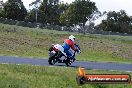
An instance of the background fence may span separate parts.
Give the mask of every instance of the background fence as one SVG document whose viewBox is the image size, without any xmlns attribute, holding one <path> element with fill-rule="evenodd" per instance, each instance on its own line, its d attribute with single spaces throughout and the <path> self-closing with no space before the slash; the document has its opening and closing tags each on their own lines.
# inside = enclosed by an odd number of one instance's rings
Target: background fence
<svg viewBox="0 0 132 88">
<path fill-rule="evenodd" d="M 39 23 L 35 23 L 20 21 L 10 19 L 4 18 L 1 17 L 0 19 L 0 23 L 14 25 L 26 27 L 35 28 L 40 28 L 52 30 L 65 31 L 74 32 L 83 33 L 83 29 L 80 27 L 81 28 L 73 27 L 62 26 L 49 24 L 48 23 L 46 24 Z M 132 34 L 122 33 L 116 32 L 106 31 L 93 29 L 89 29 L 89 27 L 85 27 L 85 31 L 87 35 L 87 33 L 92 34 L 96 34 L 111 35 L 115 35 L 128 36 L 132 36 Z"/>
</svg>

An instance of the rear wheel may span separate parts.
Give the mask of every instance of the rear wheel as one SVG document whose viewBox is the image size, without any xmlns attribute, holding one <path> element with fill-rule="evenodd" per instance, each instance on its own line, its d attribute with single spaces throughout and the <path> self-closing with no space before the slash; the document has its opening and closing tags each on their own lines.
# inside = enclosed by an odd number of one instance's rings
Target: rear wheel
<svg viewBox="0 0 132 88">
<path fill-rule="evenodd" d="M 48 61 L 50 65 L 54 65 L 56 62 L 55 55 L 52 56 L 48 58 L 50 59 Z"/>
</svg>

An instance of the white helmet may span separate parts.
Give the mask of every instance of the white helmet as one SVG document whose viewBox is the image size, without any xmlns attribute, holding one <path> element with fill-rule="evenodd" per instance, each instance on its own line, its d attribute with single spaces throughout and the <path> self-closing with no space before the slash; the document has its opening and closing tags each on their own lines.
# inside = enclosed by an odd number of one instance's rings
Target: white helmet
<svg viewBox="0 0 132 88">
<path fill-rule="evenodd" d="M 70 35 L 69 38 L 71 40 L 74 42 L 75 41 L 75 37 L 72 35 Z"/>
</svg>

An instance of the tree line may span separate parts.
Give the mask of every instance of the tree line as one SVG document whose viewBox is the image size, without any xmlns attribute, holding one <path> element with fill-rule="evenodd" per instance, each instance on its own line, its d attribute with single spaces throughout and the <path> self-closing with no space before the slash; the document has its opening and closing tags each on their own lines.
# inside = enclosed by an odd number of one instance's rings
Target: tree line
<svg viewBox="0 0 132 88">
<path fill-rule="evenodd" d="M 38 8 L 33 8 L 29 11 L 27 11 L 21 0 L 9 0 L 3 4 L 3 6 L 4 8 L 0 10 L 0 17 L 2 17 L 15 20 L 30 22 L 34 22 L 46 24 L 48 23 L 50 24 L 64 26 L 71 26 L 79 24 L 82 24 L 83 30 L 85 34 L 85 24 L 88 20 L 91 25 L 92 23 L 92 29 L 95 28 L 98 30 L 110 31 L 115 32 L 128 33 L 132 34 L 132 16 L 128 16 L 126 12 L 123 10 L 121 10 L 117 12 L 113 11 L 107 12 L 107 18 L 104 20 L 98 25 L 94 26 L 94 23 L 93 25 L 92 20 L 94 20 L 103 15 L 98 9 L 96 6 L 96 3 L 89 0 L 76 0 L 73 2 L 69 4 L 67 3 L 63 3 L 58 0 L 43 0 L 40 4 Z"/>
</svg>

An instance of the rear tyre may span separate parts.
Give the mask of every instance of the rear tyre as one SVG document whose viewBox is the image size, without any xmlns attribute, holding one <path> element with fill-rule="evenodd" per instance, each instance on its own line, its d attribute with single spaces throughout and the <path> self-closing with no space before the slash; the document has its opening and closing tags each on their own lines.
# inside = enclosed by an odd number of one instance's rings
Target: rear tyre
<svg viewBox="0 0 132 88">
<path fill-rule="evenodd" d="M 51 58 L 50 56 L 48 61 L 50 65 L 54 65 L 56 63 L 56 59 L 54 58 L 54 54 Z"/>
</svg>

